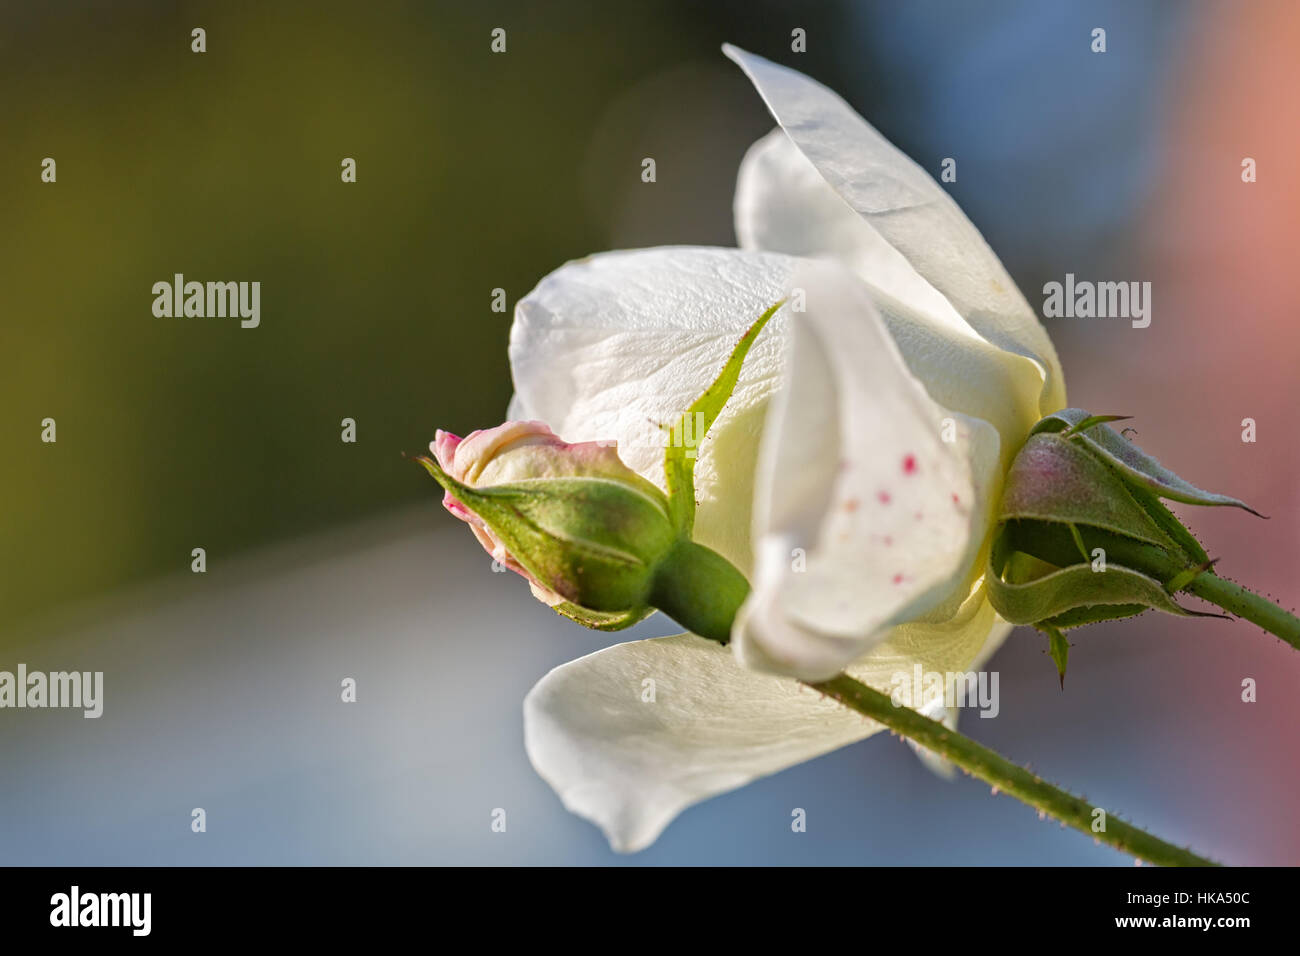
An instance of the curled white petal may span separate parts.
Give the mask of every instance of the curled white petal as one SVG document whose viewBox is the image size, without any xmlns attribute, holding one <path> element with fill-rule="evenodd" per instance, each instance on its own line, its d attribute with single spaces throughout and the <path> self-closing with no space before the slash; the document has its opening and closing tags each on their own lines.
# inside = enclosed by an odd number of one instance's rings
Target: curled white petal
<svg viewBox="0 0 1300 956">
<path fill-rule="evenodd" d="M 804 265 L 791 281 L 803 296 L 806 311 L 791 313 L 792 338 L 785 387 L 773 401 L 762 441 L 754 507 L 755 566 L 752 593 L 737 618 L 734 633 L 737 655 L 749 667 L 811 680 L 830 678 L 882 640 L 892 626 L 935 612 L 952 614 L 969 592 L 989 527 L 997 489 L 999 436 L 987 423 L 955 414 L 937 404 L 908 369 L 863 283 L 842 267 L 829 262 Z"/>
<path fill-rule="evenodd" d="M 784 130 L 778 127 L 754 143 L 741 160 L 733 204 L 736 233 L 740 248 L 781 252 L 804 257 L 820 256 L 834 258 L 859 275 L 881 293 L 923 315 L 939 327 L 962 339 L 983 341 L 945 297 L 917 272 L 910 262 L 882 236 L 832 188 Z"/>
<path fill-rule="evenodd" d="M 801 254 L 834 253 L 856 268 L 855 258 L 863 253 L 879 260 L 871 248 L 883 241 L 898 252 L 929 285 L 942 294 L 974 331 L 996 347 L 1032 360 L 1041 370 L 1040 416 L 1064 405 L 1064 386 L 1059 361 L 1041 324 L 988 244 L 946 191 L 923 169 L 884 138 L 834 92 L 801 73 L 726 44 L 724 51 L 750 78 L 787 137 L 841 201 L 860 217 L 866 229 L 856 229 L 824 192 L 815 202 L 808 199 L 818 191 L 796 168 L 771 151 L 750 159 L 737 196 L 737 223 L 742 243 Z M 862 275 L 897 292 L 905 284 L 886 276 Z M 763 177 L 772 176 L 773 187 L 763 188 Z"/>
<path fill-rule="evenodd" d="M 1030 360 L 990 344 L 967 324 L 945 297 L 916 272 L 909 262 L 838 196 L 780 128 L 751 147 L 741 165 L 736 194 L 737 232 L 743 247 L 809 255 L 828 256 L 845 265 L 868 285 L 873 299 L 912 373 L 925 384 L 930 395 L 943 406 L 991 423 L 1002 435 L 1006 467 L 1031 425 L 1041 417 L 1039 399 L 1043 384 L 1041 368 Z"/>
</svg>

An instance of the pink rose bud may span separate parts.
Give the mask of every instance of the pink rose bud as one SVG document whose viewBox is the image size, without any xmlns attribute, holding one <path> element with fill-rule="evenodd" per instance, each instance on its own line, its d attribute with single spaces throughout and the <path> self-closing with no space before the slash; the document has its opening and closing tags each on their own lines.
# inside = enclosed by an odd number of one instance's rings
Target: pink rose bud
<svg viewBox="0 0 1300 956">
<path fill-rule="evenodd" d="M 667 500 L 660 489 L 624 465 L 612 444 L 600 442 L 566 443 L 541 422 L 509 422 L 491 429 L 475 431 L 463 439 L 440 429 L 430 446 L 434 459 L 418 459 L 444 488 L 444 507 L 466 523 L 492 558 L 528 579 L 535 597 L 551 606 L 569 603 L 601 614 L 645 614 L 657 564 L 676 544 L 677 534 L 669 517 Z"/>
</svg>

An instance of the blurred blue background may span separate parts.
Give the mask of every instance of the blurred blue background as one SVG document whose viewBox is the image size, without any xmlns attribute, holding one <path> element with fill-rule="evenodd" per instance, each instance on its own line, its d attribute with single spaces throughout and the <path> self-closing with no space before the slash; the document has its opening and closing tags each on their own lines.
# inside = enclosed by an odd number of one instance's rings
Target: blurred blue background
<svg viewBox="0 0 1300 956">
<path fill-rule="evenodd" d="M 645 853 L 616 857 L 593 827 L 566 813 L 523 756 L 520 701 L 545 670 L 609 642 L 547 613 L 439 510 L 429 479 L 400 459 L 444 427 L 461 433 L 500 422 L 510 390 L 505 348 L 510 318 L 489 309 L 494 287 L 514 302 L 562 261 L 599 250 L 670 242 L 732 245 L 731 195 L 739 157 L 772 123 L 748 84 L 717 49 L 727 39 L 825 81 L 928 169 L 957 157 L 954 193 L 1036 305 L 1042 283 L 1065 274 L 1154 281 L 1152 328 L 1066 320 L 1049 323 L 1074 405 L 1137 415 L 1138 441 L 1184 475 L 1257 504 L 1271 522 L 1209 512 L 1189 515 L 1226 574 L 1294 604 L 1300 511 L 1292 417 L 1300 402 L 1292 262 L 1300 228 L 1300 140 L 1292 104 L 1300 10 L 1285 2 L 1007 2 L 499 4 L 481 12 L 460 4 L 52 4 L 0 12 L 0 170 L 7 221 L 0 250 L 0 435 L 8 455 L 0 485 L 0 668 L 105 670 L 107 704 L 99 721 L 68 711 L 0 711 L 0 863 L 683 863 L 1132 864 L 969 780 L 938 781 L 894 738 L 876 737 L 689 810 Z M 983 742 L 1163 836 L 1234 864 L 1299 861 L 1296 654 L 1248 625 L 1144 618 L 1079 633 L 1063 693 L 1036 634 L 1019 630 L 988 666 L 1001 672 L 1002 714 L 962 725 Z M 260 279 L 263 327 L 153 318 L 150 286 L 180 270 L 198 279 Z M 189 574 L 190 548 L 207 547 L 208 574 Z M 1260 182 L 1240 183 L 1241 157 L 1259 158 Z M 358 704 L 338 703 L 341 677 L 357 678 Z M 339 184 L 341 157 L 358 158 L 358 183 Z M 58 159 L 58 184 L 38 181 L 42 157 Z M 341 417 L 358 420 L 358 444 L 339 442 Z M 508 53 L 488 53 L 494 26 L 508 29 Z M 641 157 L 657 158 L 658 183 L 639 182 Z M 38 441 L 43 417 L 58 419 L 58 444 Z M 1244 676 L 1259 680 L 1259 703 L 1239 701 Z M 1240 442 L 1242 417 L 1259 421 L 1259 443 Z M 192 27 L 208 30 L 208 53 L 189 52 Z M 190 808 L 207 810 L 208 833 L 190 833 Z M 808 810 L 808 833 L 789 832 L 794 806 Z M 492 808 L 508 809 L 507 833 L 490 832 Z M 671 633 L 659 617 L 626 637 Z M 792 28 L 808 31 L 807 53 L 790 52 Z M 1107 53 L 1089 52 L 1096 26 L 1107 29 Z"/>
</svg>

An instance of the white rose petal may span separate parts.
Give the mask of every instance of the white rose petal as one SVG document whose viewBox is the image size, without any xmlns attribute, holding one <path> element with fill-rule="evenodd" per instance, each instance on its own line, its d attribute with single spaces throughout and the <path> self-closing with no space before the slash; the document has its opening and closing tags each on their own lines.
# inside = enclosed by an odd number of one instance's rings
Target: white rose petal
<svg viewBox="0 0 1300 956">
<path fill-rule="evenodd" d="M 570 263 L 547 276 L 517 305 L 509 351 L 516 392 L 512 412 L 546 422 L 567 441 L 615 440 L 624 463 L 659 485 L 663 484 L 664 436 L 658 425 L 673 424 L 712 381 L 745 330 L 782 296 L 798 260 L 782 255 L 686 246 L 600 254 Z M 733 396 L 699 448 L 695 473 L 697 501 L 695 540 L 716 550 L 743 571 L 751 564 L 748 539 L 754 468 L 767 399 L 778 384 L 786 333 L 779 313 L 750 350 Z"/>
<path fill-rule="evenodd" d="M 741 666 L 727 648 L 688 634 L 615 645 L 553 669 L 524 699 L 525 746 L 535 769 L 556 791 L 567 809 L 599 825 L 616 851 L 631 852 L 648 847 L 683 808 L 874 734 L 883 727 L 790 679 L 756 673 Z M 981 590 L 972 594 L 958 615 L 943 625 L 906 625 L 850 670 L 853 676 L 888 694 L 896 674 L 911 676 L 914 665 L 938 672 L 961 670 L 979 652 L 996 619 Z M 654 702 L 642 700 L 644 679 L 655 679 Z M 940 717 L 942 707 L 929 707 L 929 716 Z"/>
<path fill-rule="evenodd" d="M 837 94 L 803 74 L 727 44 L 722 50 L 745 71 L 786 135 L 840 199 L 938 291 L 979 335 L 997 347 L 1033 360 L 1043 372 L 1040 415 L 1064 407 L 1064 383 L 1055 350 L 1034 313 L 982 236 L 944 189 L 929 174 L 877 132 Z M 786 201 L 781 204 L 791 243 L 779 242 L 766 248 L 805 254 L 832 253 L 852 256 L 840 216 L 827 215 L 826 243 L 818 242 L 817 222 L 789 214 L 796 208 Z M 829 207 L 825 202 L 808 208 L 807 216 Z M 780 188 L 765 191 L 770 197 L 783 195 Z M 753 199 L 738 197 L 738 208 Z"/>
<path fill-rule="evenodd" d="M 563 266 L 519 303 L 509 348 L 516 389 L 510 417 L 543 420 L 569 441 L 616 439 L 629 466 L 662 483 L 661 423 L 672 423 L 710 383 L 740 335 L 772 303 L 789 293 L 807 308 L 779 310 L 745 362 L 735 395 L 698 453 L 696 538 L 746 572 L 754 589 L 733 630 L 734 652 L 689 635 L 617 645 L 557 668 L 540 681 L 524 703 L 529 758 L 570 809 L 600 824 L 617 850 L 647 846 L 683 807 L 866 736 L 880 726 L 801 687 L 791 676 L 816 681 L 842 670 L 886 692 L 895 673 L 963 671 L 984 663 L 1010 631 L 986 600 L 981 574 L 1004 470 L 1036 419 L 1064 406 L 1064 380 L 1051 342 L 992 251 L 943 189 L 824 86 L 792 70 L 728 46 L 782 127 L 752 147 L 742 164 L 735 202 L 738 238 L 746 251 L 674 247 L 599 255 Z M 931 700 L 920 709 L 955 726 L 956 713 Z M 642 679 L 656 679 L 655 703 L 641 701 Z"/>
<path fill-rule="evenodd" d="M 806 312 L 794 314 L 787 386 L 774 400 L 762 442 L 754 514 L 756 557 L 751 596 L 738 616 L 734 632 L 738 656 L 750 667 L 816 681 L 833 676 L 885 637 L 889 627 L 930 614 L 946 602 L 948 617 L 970 590 L 977 558 L 991 524 L 998 483 L 998 432 L 985 422 L 960 417 L 936 404 L 906 367 L 863 284 L 843 268 L 828 262 L 805 265 L 791 280 L 806 291 Z"/>
<path fill-rule="evenodd" d="M 911 372 L 925 384 L 932 398 L 944 406 L 991 423 L 1003 437 L 1005 467 L 1031 425 L 1041 417 L 1039 399 L 1044 380 L 1039 366 L 1025 357 L 1000 349 L 975 332 L 942 294 L 916 272 L 909 262 L 838 196 L 780 128 L 751 147 L 740 167 L 735 202 L 737 235 L 743 248 L 790 253 L 803 256 L 828 256 L 850 268 L 870 289 L 875 303 Z"/>
</svg>

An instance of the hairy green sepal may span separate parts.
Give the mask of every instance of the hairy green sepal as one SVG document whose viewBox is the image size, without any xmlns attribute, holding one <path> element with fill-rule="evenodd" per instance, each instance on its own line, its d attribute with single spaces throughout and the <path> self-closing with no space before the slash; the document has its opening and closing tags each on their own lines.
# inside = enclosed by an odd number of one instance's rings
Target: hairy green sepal
<svg viewBox="0 0 1300 956">
<path fill-rule="evenodd" d="M 1238 499 L 1205 491 L 1178 476 L 1105 424 L 1122 416 L 1100 416 L 1078 409 L 1067 409 L 1040 420 L 1014 460 L 1006 479 L 986 575 L 989 599 L 1000 615 L 1011 623 L 1033 625 L 1048 634 L 1051 652 L 1063 680 L 1068 648 L 1062 632 L 1088 624 L 1128 617 L 1153 609 L 1176 615 L 1197 615 L 1172 599 L 1213 566 L 1202 546 L 1160 499 L 1207 506 L 1232 506 L 1256 513 Z"/>
</svg>

